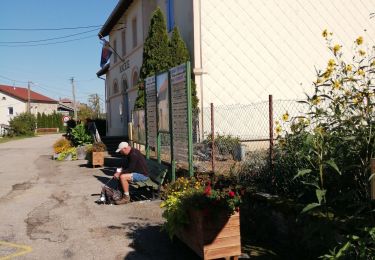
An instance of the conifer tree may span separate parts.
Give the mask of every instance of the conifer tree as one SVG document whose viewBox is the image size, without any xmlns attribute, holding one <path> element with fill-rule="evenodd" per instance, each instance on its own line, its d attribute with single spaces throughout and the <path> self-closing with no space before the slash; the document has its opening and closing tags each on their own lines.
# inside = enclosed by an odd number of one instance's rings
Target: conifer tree
<svg viewBox="0 0 375 260">
<path fill-rule="evenodd" d="M 173 31 L 172 32 L 170 43 L 171 62 L 172 67 L 179 65 L 186 62 L 190 60 L 189 53 L 185 43 L 181 37 L 179 31 L 177 27 L 174 27 Z"/>
<path fill-rule="evenodd" d="M 166 26 L 165 18 L 163 13 L 159 7 L 154 12 L 150 23 L 148 35 L 146 39 L 144 44 L 143 57 L 143 62 L 140 73 L 140 82 L 143 82 L 148 76 L 153 75 L 159 72 L 165 71 L 171 67 L 171 59 L 169 47 L 169 41 Z M 135 104 L 135 108 L 144 108 L 144 88 L 139 88 L 138 92 L 138 96 Z"/>
</svg>

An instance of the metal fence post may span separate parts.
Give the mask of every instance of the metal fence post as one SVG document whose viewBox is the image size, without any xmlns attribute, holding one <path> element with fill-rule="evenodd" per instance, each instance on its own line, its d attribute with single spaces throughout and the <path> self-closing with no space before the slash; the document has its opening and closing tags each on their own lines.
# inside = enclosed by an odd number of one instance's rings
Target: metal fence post
<svg viewBox="0 0 375 260">
<path fill-rule="evenodd" d="M 215 147 L 215 142 L 214 125 L 214 106 L 212 102 L 211 105 L 211 138 L 212 142 L 211 157 L 211 161 L 212 171 L 214 174 L 215 170 L 215 155 L 214 151 Z"/>
<path fill-rule="evenodd" d="M 371 182 L 371 199 L 374 200 L 375 200 L 375 177 L 374 175 L 371 179 L 370 184 Z M 371 158 L 370 162 L 371 172 L 369 173 L 374 174 L 375 174 L 375 158 Z"/>
<path fill-rule="evenodd" d="M 269 153 L 269 157 L 271 169 L 273 169 L 273 148 L 274 144 L 273 129 L 273 99 L 272 95 L 269 95 L 269 134 L 270 142 Z"/>
</svg>

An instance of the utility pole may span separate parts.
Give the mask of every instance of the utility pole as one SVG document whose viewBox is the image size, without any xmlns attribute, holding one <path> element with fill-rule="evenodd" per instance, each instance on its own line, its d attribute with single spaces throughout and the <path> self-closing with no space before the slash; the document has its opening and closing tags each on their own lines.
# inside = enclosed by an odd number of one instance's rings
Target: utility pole
<svg viewBox="0 0 375 260">
<path fill-rule="evenodd" d="M 74 78 L 73 76 L 70 80 L 71 80 L 72 88 L 73 100 L 74 116 L 74 120 L 77 121 L 77 111 L 76 104 L 75 93 Z"/>
<path fill-rule="evenodd" d="M 30 90 L 31 85 L 31 81 L 28 81 L 28 95 L 27 108 L 27 112 L 30 113 L 31 113 L 31 106 L 30 101 L 31 97 Z"/>
</svg>

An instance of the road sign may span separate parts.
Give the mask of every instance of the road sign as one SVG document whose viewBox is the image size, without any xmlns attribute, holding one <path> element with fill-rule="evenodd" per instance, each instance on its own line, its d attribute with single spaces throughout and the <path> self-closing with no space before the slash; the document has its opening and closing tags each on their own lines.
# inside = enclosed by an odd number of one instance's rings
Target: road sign
<svg viewBox="0 0 375 260">
<path fill-rule="evenodd" d="M 70 119 L 70 117 L 68 116 L 63 116 L 62 120 L 63 120 L 64 123 L 67 123 Z"/>
</svg>

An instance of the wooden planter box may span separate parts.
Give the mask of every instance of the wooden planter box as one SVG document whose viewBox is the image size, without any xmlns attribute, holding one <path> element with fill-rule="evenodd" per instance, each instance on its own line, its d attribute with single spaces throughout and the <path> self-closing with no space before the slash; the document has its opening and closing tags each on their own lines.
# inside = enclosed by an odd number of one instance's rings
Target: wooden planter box
<svg viewBox="0 0 375 260">
<path fill-rule="evenodd" d="M 102 168 L 104 165 L 104 156 L 105 152 L 92 152 L 92 165 L 93 167 L 97 166 L 101 166 Z"/>
<path fill-rule="evenodd" d="M 236 260 L 241 254 L 240 220 L 240 216 L 238 212 L 230 216 L 223 214 L 212 217 L 204 216 L 203 211 L 189 211 L 190 222 L 187 226 L 179 230 L 176 235 L 178 238 L 188 246 L 197 254 L 204 259 L 213 259 L 227 257 L 232 257 Z"/>
</svg>

